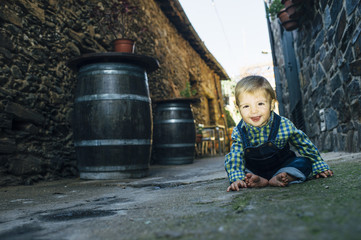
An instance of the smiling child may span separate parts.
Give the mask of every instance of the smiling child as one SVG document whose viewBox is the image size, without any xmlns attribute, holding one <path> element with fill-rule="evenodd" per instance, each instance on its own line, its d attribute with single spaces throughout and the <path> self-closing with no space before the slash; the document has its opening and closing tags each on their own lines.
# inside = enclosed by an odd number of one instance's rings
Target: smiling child
<svg viewBox="0 0 361 240">
<path fill-rule="evenodd" d="M 329 167 L 322 159 L 316 147 L 309 139 L 305 133 L 295 127 L 291 121 L 274 113 L 274 109 L 276 101 L 276 95 L 270 83 L 263 76 L 249 76 L 244 78 L 237 83 L 235 91 L 236 103 L 241 115 L 242 119 L 238 125 L 234 129 L 232 135 L 233 142 L 230 153 L 226 155 L 225 168 L 229 178 L 230 184 L 226 191 L 239 191 L 240 188 L 255 187 L 276 186 L 283 187 L 293 183 L 299 183 L 304 182 L 311 173 L 317 178 L 322 177 L 326 178 L 333 175 L 333 171 Z M 292 144 L 297 150 L 300 156 L 296 156 L 294 152 L 290 150 L 289 144 Z"/>
</svg>

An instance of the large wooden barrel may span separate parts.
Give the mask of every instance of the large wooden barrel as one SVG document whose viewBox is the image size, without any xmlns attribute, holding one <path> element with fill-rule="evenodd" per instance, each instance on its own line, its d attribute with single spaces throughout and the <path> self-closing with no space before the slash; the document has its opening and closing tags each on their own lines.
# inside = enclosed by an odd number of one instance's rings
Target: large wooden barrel
<svg viewBox="0 0 361 240">
<path fill-rule="evenodd" d="M 147 76 L 144 65 L 125 60 L 121 57 L 112 58 L 105 54 L 106 59 L 102 58 L 98 62 L 91 57 L 85 57 L 79 67 L 75 96 L 73 130 L 74 134 L 74 140 L 80 177 L 84 179 L 117 179 L 133 177 L 142 177 L 146 176 L 149 168 L 152 143 L 152 117 Z"/>
<path fill-rule="evenodd" d="M 189 99 L 172 99 L 170 100 L 166 100 L 156 101 L 156 107 L 154 108 L 153 131 L 153 144 L 152 159 L 157 164 L 172 165 L 193 163 L 195 155 L 196 134 L 195 123 L 190 103 L 193 101 Z"/>
</svg>

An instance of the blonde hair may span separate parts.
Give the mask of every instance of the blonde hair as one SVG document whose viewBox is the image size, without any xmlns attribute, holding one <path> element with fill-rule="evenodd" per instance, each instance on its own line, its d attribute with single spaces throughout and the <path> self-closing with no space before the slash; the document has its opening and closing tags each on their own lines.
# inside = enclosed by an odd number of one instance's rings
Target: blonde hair
<svg viewBox="0 0 361 240">
<path fill-rule="evenodd" d="M 239 96 L 243 93 L 245 92 L 252 93 L 258 90 L 264 90 L 271 98 L 271 100 L 277 100 L 276 97 L 276 93 L 267 79 L 261 76 L 255 75 L 251 75 L 253 76 L 248 76 L 241 79 L 237 84 L 235 90 L 236 105 L 239 106 Z"/>
</svg>

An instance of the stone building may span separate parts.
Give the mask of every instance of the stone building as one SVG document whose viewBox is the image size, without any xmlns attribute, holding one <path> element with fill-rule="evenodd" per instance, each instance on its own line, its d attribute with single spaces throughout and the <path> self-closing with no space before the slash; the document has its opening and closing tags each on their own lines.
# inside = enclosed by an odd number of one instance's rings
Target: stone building
<svg viewBox="0 0 361 240">
<path fill-rule="evenodd" d="M 299 22 L 299 27 L 292 31 L 286 31 L 280 23 L 279 19 L 271 20 L 271 44 L 273 48 L 273 52 L 278 99 L 280 103 L 280 112 L 293 120 L 296 125 L 304 130 L 321 151 L 340 151 L 357 152 L 361 150 L 361 90 L 360 86 L 361 80 L 361 2 L 356 0 L 322 0 L 320 1 L 300 1 L 304 3 L 298 10 L 302 13 L 297 18 Z"/>
<path fill-rule="evenodd" d="M 23 183 L 27 184 L 56 177 L 76 176 L 77 174 L 72 128 L 74 89 L 76 82 L 76 74 L 67 67 L 67 62 L 72 58 L 88 53 L 111 51 L 111 35 L 101 35 L 90 15 L 91 7 L 102 1 L 68 0 L 19 0 L 15 1 L 5 0 L 0 2 L 0 185 Z M 148 75 L 151 99 L 158 99 L 182 97 L 182 92 L 189 87 L 200 102 L 192 106 L 196 122 L 206 125 L 220 124 L 225 125 L 220 81 L 229 78 L 226 72 L 207 49 L 191 25 L 177 0 L 132 0 L 131 2 L 139 6 L 139 11 L 132 24 L 134 31 L 130 34 L 137 39 L 136 53 L 154 57 L 159 61 L 160 69 Z M 137 30 L 146 28 L 141 37 Z"/>
</svg>

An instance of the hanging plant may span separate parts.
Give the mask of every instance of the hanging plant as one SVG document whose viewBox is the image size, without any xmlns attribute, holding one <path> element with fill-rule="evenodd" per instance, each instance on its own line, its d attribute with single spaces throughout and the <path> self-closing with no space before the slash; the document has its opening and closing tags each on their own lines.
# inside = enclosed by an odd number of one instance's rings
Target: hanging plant
<svg viewBox="0 0 361 240">
<path fill-rule="evenodd" d="M 282 9 L 277 15 L 281 22 L 283 27 L 288 31 L 292 31 L 298 28 L 299 27 L 299 23 L 298 19 L 290 19 L 290 18 L 286 10 L 287 9 Z"/>
<path fill-rule="evenodd" d="M 279 12 L 284 8 L 284 6 L 281 2 L 281 0 L 273 0 L 268 9 L 269 14 L 272 20 L 274 20 Z"/>
</svg>

